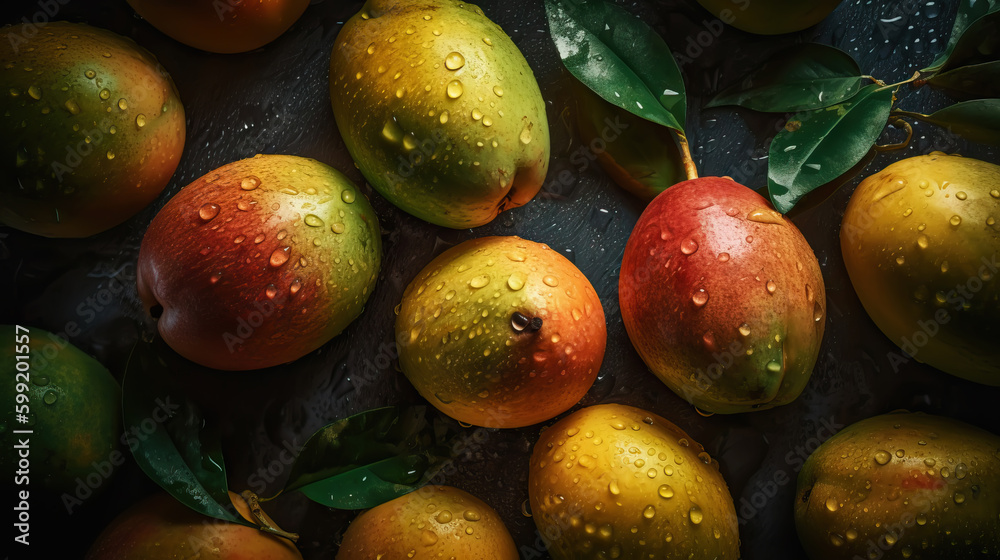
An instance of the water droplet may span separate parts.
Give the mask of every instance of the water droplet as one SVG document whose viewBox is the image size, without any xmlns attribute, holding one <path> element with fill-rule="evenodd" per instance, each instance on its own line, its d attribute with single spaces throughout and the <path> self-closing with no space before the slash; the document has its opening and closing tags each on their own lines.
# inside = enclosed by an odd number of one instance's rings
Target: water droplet
<svg viewBox="0 0 1000 560">
<path fill-rule="evenodd" d="M 385 124 L 382 131 L 382 136 L 387 140 L 394 143 L 399 143 L 403 137 L 403 131 L 399 126 L 395 119 L 390 119 Z"/>
<path fill-rule="evenodd" d="M 524 127 L 519 135 L 519 139 L 521 143 L 526 145 L 530 143 L 532 140 L 531 126 L 530 124 Z"/>
<path fill-rule="evenodd" d="M 290 247 L 286 246 L 274 250 L 271 254 L 269 260 L 270 267 L 280 267 L 288 261 L 290 253 Z"/>
<path fill-rule="evenodd" d="M 919 248 L 923 249 L 927 249 L 929 245 L 929 239 L 926 235 L 920 234 L 917 239 L 917 244 Z"/>
<path fill-rule="evenodd" d="M 549 275 L 543 276 L 543 283 L 551 287 L 558 287 L 558 280 L 555 276 Z"/>
<path fill-rule="evenodd" d="M 319 217 L 313 214 L 307 214 L 304 219 L 304 223 L 308 226 L 313 227 L 321 227 L 324 225 L 324 221 Z"/>
<path fill-rule="evenodd" d="M 826 507 L 830 512 L 834 512 L 838 510 L 839 506 L 838 502 L 835 498 L 831 497 L 826 500 Z"/>
<path fill-rule="evenodd" d="M 342 234 L 345 230 L 345 224 L 338 222 L 331 225 L 331 231 L 336 234 Z"/>
<path fill-rule="evenodd" d="M 889 453 L 881 450 L 875 453 L 874 458 L 875 462 L 880 465 L 886 465 L 890 461 L 891 457 Z"/>
<path fill-rule="evenodd" d="M 43 397 L 43 402 L 48 405 L 52 405 L 56 402 L 58 398 L 58 394 L 54 391 L 49 390 L 45 393 Z"/>
<path fill-rule="evenodd" d="M 115 154 L 113 151 L 109 150 L 106 153 L 106 155 L 107 159 L 112 160 L 115 158 Z"/>
<path fill-rule="evenodd" d="M 968 474 L 968 466 L 964 463 L 959 463 L 955 468 L 955 477 L 960 480 L 965 478 Z"/>
<path fill-rule="evenodd" d="M 781 372 L 783 368 L 781 362 L 777 360 L 772 360 L 767 363 L 765 367 L 768 372 L 774 374 Z"/>
<path fill-rule="evenodd" d="M 33 85 L 28 87 L 28 95 L 34 99 L 37 100 L 41 99 L 42 95 L 41 89 Z"/>
<path fill-rule="evenodd" d="M 699 246 L 697 242 L 693 239 L 687 239 L 681 243 L 680 249 L 683 254 L 688 255 L 694 254 L 698 250 Z"/>
<path fill-rule="evenodd" d="M 957 215 L 953 215 L 949 220 L 949 222 L 951 225 L 956 227 L 960 225 L 962 221 L 961 217 Z"/>
<path fill-rule="evenodd" d="M 143 128 L 146 124 L 146 119 L 145 115 L 140 113 L 136 117 L 135 121 L 138 128 Z"/>
<path fill-rule="evenodd" d="M 242 190 L 247 191 L 251 191 L 257 188 L 261 184 L 261 180 L 255 176 L 248 176 L 242 180 L 240 186 Z"/>
<path fill-rule="evenodd" d="M 990 196 L 994 198 L 1000 198 L 1000 190 L 995 189 L 990 191 Z"/>
<path fill-rule="evenodd" d="M 219 213 L 220 209 L 219 205 L 212 203 L 206 203 L 199 208 L 198 214 L 201 220 L 206 222 L 210 221 L 216 217 Z"/>
<path fill-rule="evenodd" d="M 465 64 L 465 60 L 464 56 L 460 53 L 456 52 L 451 52 L 446 56 L 445 61 L 445 67 L 450 70 L 454 71 L 462 68 Z"/>
<path fill-rule="evenodd" d="M 355 195 L 354 191 L 349 189 L 345 189 L 341 194 L 341 198 L 344 202 L 349 204 L 355 201 Z"/>
<path fill-rule="evenodd" d="M 65 108 L 73 115 L 78 115 L 81 111 L 80 107 L 76 101 L 72 99 L 68 99 L 64 104 Z"/>
<path fill-rule="evenodd" d="M 85 73 L 86 78 L 90 79 L 94 79 L 96 76 L 96 72 L 93 70 L 86 70 Z"/>
<path fill-rule="evenodd" d="M 656 512 L 654 506 L 648 504 L 643 511 L 643 517 L 647 519 L 651 519 L 655 516 Z"/>
<path fill-rule="evenodd" d="M 265 294 L 269 299 L 273 299 L 277 294 L 277 287 L 273 284 L 268 284 L 265 289 Z"/>
<path fill-rule="evenodd" d="M 620 495 L 621 491 L 616 480 L 612 479 L 608 486 L 609 492 L 613 495 Z"/>
<path fill-rule="evenodd" d="M 773 294 L 775 293 L 777 288 L 776 283 L 772 280 L 768 280 L 766 284 L 766 289 L 769 294 Z"/>
<path fill-rule="evenodd" d="M 370 55 L 374 54 L 375 50 L 376 50 L 374 41 L 373 43 L 372 43 L 368 46 L 366 52 Z"/>
<path fill-rule="evenodd" d="M 453 517 L 450 511 L 446 509 L 442 509 L 434 519 L 439 523 L 444 524 L 452 522 Z"/>
<path fill-rule="evenodd" d="M 782 224 L 783 222 L 782 216 L 777 211 L 766 209 L 758 209 L 751 212 L 747 215 L 747 220 L 759 223 L 772 224 Z"/>
<path fill-rule="evenodd" d="M 470 280 L 469 284 L 472 288 L 477 289 L 482 288 L 486 286 L 490 283 L 490 277 L 487 275 L 481 275 L 483 276 L 478 276 Z"/>
<path fill-rule="evenodd" d="M 695 505 L 690 508 L 688 514 L 689 518 L 692 524 L 698 525 L 703 521 L 704 517 L 703 513 L 699 506 Z"/>
<path fill-rule="evenodd" d="M 120 98 L 117 104 L 120 110 L 127 110 L 128 106 L 127 102 L 125 98 Z"/>
<path fill-rule="evenodd" d="M 751 332 L 751 328 L 750 327 L 747 323 L 743 323 L 738 327 L 739 333 L 743 336 L 749 336 Z"/>
<path fill-rule="evenodd" d="M 464 90 L 462 85 L 459 80 L 452 80 L 447 84 L 446 89 L 446 93 L 449 98 L 453 99 L 457 99 L 463 94 Z"/>
<path fill-rule="evenodd" d="M 898 265 L 903 265 L 905 262 L 905 257 L 901 255 L 895 259 L 895 261 L 897 264 Z"/>
<path fill-rule="evenodd" d="M 510 289 L 516 291 L 521 290 L 524 286 L 526 279 L 522 273 L 516 272 L 511 274 L 507 281 L 507 284 Z"/>
<path fill-rule="evenodd" d="M 708 302 L 709 298 L 709 294 L 703 289 L 699 289 L 692 297 L 693 304 L 698 307 L 702 307 Z"/>
<path fill-rule="evenodd" d="M 727 262 L 730 260 L 730 256 L 728 253 L 722 252 L 724 253 L 719 253 L 718 258 L 719 262 Z"/>
</svg>

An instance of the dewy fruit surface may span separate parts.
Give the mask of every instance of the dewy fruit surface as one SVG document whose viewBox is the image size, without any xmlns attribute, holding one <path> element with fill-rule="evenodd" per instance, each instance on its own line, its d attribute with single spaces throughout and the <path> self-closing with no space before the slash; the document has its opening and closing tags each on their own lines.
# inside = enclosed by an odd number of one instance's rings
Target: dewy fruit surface
<svg viewBox="0 0 1000 560">
<path fill-rule="evenodd" d="M 451 0 L 371 0 L 340 29 L 331 57 L 330 92 L 336 123 L 349 151 L 367 180 L 392 203 L 407 212 L 432 223 L 460 229 L 485 225 L 503 210 L 524 205 L 539 191 L 549 164 L 549 134 L 544 102 L 532 70 L 507 34 L 475 5 Z"/>
</svg>

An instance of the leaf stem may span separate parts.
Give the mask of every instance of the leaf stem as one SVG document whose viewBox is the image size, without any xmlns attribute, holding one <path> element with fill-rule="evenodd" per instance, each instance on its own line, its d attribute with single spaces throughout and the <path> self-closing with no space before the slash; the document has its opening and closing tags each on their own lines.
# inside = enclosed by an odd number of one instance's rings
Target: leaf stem
<svg viewBox="0 0 1000 560">
<path fill-rule="evenodd" d="M 670 128 L 670 129 L 677 139 L 680 149 L 687 178 L 689 180 L 697 179 L 699 177 L 696 166 L 691 155 L 688 141 L 684 132 L 682 131 Z"/>
<path fill-rule="evenodd" d="M 902 141 L 894 144 L 876 145 L 874 147 L 879 153 L 901 149 L 907 147 L 913 136 L 913 130 L 910 124 L 901 118 L 896 117 L 890 119 L 888 123 L 890 125 L 897 128 L 903 128 L 906 130 L 907 134 L 906 138 Z"/>
<path fill-rule="evenodd" d="M 289 540 L 293 542 L 297 542 L 299 538 L 299 534 L 287 532 L 276 527 L 269 522 L 259 504 L 258 496 L 250 490 L 244 490 L 240 495 L 246 502 L 252 515 L 257 523 L 260 531 L 272 534 Z"/>
</svg>

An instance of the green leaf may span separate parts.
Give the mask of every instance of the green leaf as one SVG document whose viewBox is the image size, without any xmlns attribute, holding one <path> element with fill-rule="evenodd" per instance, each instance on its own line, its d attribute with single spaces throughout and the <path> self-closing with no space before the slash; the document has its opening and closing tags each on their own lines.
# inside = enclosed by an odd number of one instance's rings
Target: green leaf
<svg viewBox="0 0 1000 560">
<path fill-rule="evenodd" d="M 779 212 L 786 213 L 806 194 L 845 173 L 861 160 L 873 145 L 886 125 L 894 98 L 892 88 L 872 84 L 864 88 L 851 100 L 828 108 L 796 114 L 771 143 L 769 151 L 768 188 L 771 202 Z"/>
<path fill-rule="evenodd" d="M 861 89 L 862 77 L 858 64 L 850 55 L 834 47 L 813 43 L 788 46 L 770 57 L 767 62 L 754 70 L 739 83 L 727 88 L 715 96 L 705 107 L 736 105 L 759 111 L 770 112 L 791 112 L 828 107 L 853 97 Z"/>
<path fill-rule="evenodd" d="M 964 66 L 948 71 L 937 74 L 927 80 L 931 85 L 947 90 L 959 98 L 966 97 L 1000 97 L 1000 60 L 986 63 Z"/>
<path fill-rule="evenodd" d="M 955 104 L 937 111 L 930 115 L 901 111 L 895 113 L 914 118 L 946 128 L 951 132 L 962 136 L 973 141 L 996 145 L 1000 143 L 1000 99 L 980 99 Z"/>
<path fill-rule="evenodd" d="M 625 10 L 603 0 L 545 0 L 545 4 L 551 36 L 566 68 L 578 79 L 605 100 L 643 118 L 682 132 L 686 117 L 686 102 L 683 78 L 670 50 L 661 37 L 646 24 Z"/>
<path fill-rule="evenodd" d="M 959 65 L 958 60 L 967 58 L 969 54 L 969 46 L 986 38 L 983 28 L 975 26 L 988 14 L 994 14 L 1000 11 L 1000 0 L 961 0 L 955 22 L 946 48 L 932 63 L 929 67 L 921 70 L 922 73 L 939 72 L 946 66 L 953 68 Z"/>
<path fill-rule="evenodd" d="M 172 352 L 160 339 L 153 343 L 140 342 L 134 347 L 127 363 L 123 384 L 123 419 L 128 435 L 128 443 L 138 465 L 150 478 L 174 497 L 192 509 L 207 516 L 250 526 L 254 526 L 236 513 L 229 496 L 224 462 L 218 433 L 206 421 L 199 408 L 174 382 L 174 370 L 179 362 L 163 357 Z"/>
<path fill-rule="evenodd" d="M 388 407 L 369 410 L 332 423 L 314 433 L 304 445 L 292 468 L 284 491 L 299 490 L 312 499 L 329 507 L 352 509 L 372 507 L 415 489 L 423 479 L 436 458 L 437 442 L 432 426 L 426 419 L 427 410 L 425 406 Z"/>
</svg>

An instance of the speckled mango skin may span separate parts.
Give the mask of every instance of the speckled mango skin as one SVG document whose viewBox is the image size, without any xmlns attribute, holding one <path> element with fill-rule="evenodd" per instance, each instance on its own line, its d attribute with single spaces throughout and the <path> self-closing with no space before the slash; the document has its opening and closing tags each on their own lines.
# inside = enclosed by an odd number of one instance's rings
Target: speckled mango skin
<svg viewBox="0 0 1000 560">
<path fill-rule="evenodd" d="M 532 516 L 540 533 L 549 539 L 548 549 L 554 560 L 594 560 L 611 558 L 704 559 L 733 560 L 739 558 L 738 523 L 734 503 L 717 464 L 701 446 L 668 420 L 643 410 L 619 404 L 603 404 L 581 409 L 542 431 L 530 458 L 528 487 Z"/>
<path fill-rule="evenodd" d="M 163 306 L 156 326 L 166 343 L 186 358 L 212 368 L 228 370 L 257 369 L 290 362 L 322 346 L 358 317 L 373 289 L 380 269 L 381 241 L 377 218 L 367 199 L 345 175 L 315 160 L 295 156 L 260 155 L 223 166 L 192 182 L 171 199 L 155 217 L 144 236 L 138 257 L 137 280 L 139 294 L 147 310 Z"/>
<path fill-rule="evenodd" d="M 0 29 L 0 75 L 5 86 L 0 99 L 0 153 L 7 163 L 0 167 L 0 222 L 23 231 L 49 237 L 86 237 L 118 225 L 152 202 L 163 190 L 177 167 L 185 141 L 185 112 L 170 76 L 150 53 L 132 41 L 105 30 L 75 23 L 53 22 L 40 27 L 34 37 L 24 38 L 21 25 Z"/>
<path fill-rule="evenodd" d="M 840 234 L 841 246 L 849 277 L 864 307 L 878 327 L 910 356 L 952 375 L 993 386 L 1000 386 L 1000 281 L 1000 165 L 936 152 L 902 160 L 867 178 L 856 188 L 845 213 Z M 895 369 L 909 359 L 901 354 L 890 358 Z"/>
<path fill-rule="evenodd" d="M 545 105 L 531 69 L 511 39 L 475 5 L 451 0 L 370 0 L 340 30 L 331 56 L 330 93 L 337 124 L 347 148 L 367 180 L 394 205 L 428 222 L 457 229 L 481 226 L 493 220 L 499 212 L 525 204 L 539 191 L 548 168 L 550 147 Z"/>
<path fill-rule="evenodd" d="M 212 519 L 201 515 L 190 509 L 165 492 L 161 492 L 138 502 L 113 520 L 98 537 L 89 550 L 85 560 L 175 560 L 195 558 L 202 560 L 302 560 L 301 554 L 291 541 L 261 531 L 256 528 Z M 234 492 L 229 492 L 230 498 L 240 515 L 249 522 L 253 519 L 245 500 Z M 274 526 L 273 521 L 264 514 L 266 520 Z"/>
<path fill-rule="evenodd" d="M 791 221 L 774 211 L 764 198 L 729 178 L 705 177 L 680 183 L 664 191 L 648 205 L 634 228 L 624 251 L 619 287 L 622 317 L 630 339 L 647 366 L 676 393 L 707 413 L 735 413 L 766 409 L 789 403 L 803 391 L 817 359 L 825 326 L 825 286 L 817 259 L 805 238 Z"/>
<path fill-rule="evenodd" d="M 969 560 L 1000 557 L 1000 440 L 1000 436 L 950 418 L 902 411 L 866 419 L 848 426 L 823 444 L 809 457 L 798 476 L 794 521 L 801 541 L 811 560 L 834 560 L 872 557 L 889 558 Z"/>
<path fill-rule="evenodd" d="M 439 255 L 422 270 L 404 291 L 396 324 L 400 368 L 424 398 L 447 415 L 462 422 L 489 427 L 519 427 L 545 421 L 570 408 L 584 396 L 594 382 L 603 359 L 607 339 L 605 318 L 599 297 L 586 277 L 567 259 L 545 245 L 515 237 L 486 237 L 466 241 Z M 515 313 L 543 320 L 540 330 L 518 330 L 511 324 Z"/>
<path fill-rule="evenodd" d="M 347 527 L 336 560 L 385 560 L 394 559 L 433 560 L 443 559 L 482 560 L 517 560 L 519 556 L 514 542 L 498 514 L 487 504 L 463 490 L 446 486 L 426 486 L 364 512 Z"/>
</svg>

